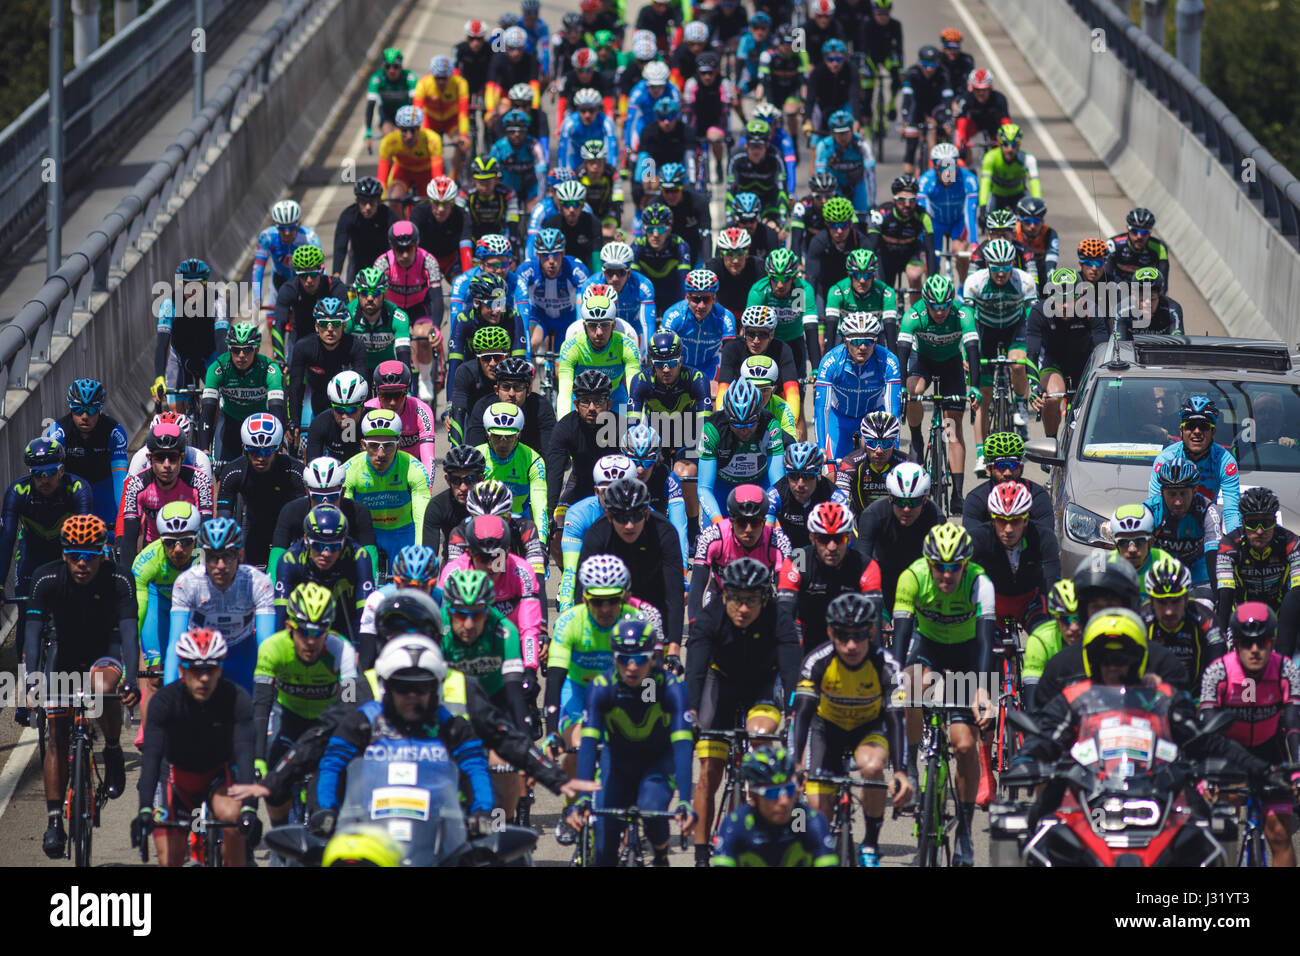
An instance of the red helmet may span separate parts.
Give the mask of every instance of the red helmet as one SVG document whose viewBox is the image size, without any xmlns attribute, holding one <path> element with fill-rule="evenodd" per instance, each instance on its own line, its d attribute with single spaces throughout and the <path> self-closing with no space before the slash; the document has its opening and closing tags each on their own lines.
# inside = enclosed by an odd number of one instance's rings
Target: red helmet
<svg viewBox="0 0 1300 956">
<path fill-rule="evenodd" d="M 468 20 L 465 25 L 464 31 L 467 37 L 476 38 L 484 38 L 488 37 L 489 33 L 487 25 L 482 20 Z"/>
<path fill-rule="evenodd" d="M 807 528 L 809 534 L 828 535 L 848 535 L 853 525 L 853 518 L 848 509 L 841 502 L 825 501 L 814 506 L 808 515 Z"/>
<path fill-rule="evenodd" d="M 990 491 L 987 501 L 988 510 L 991 517 L 1007 518 L 1027 516 L 1032 506 L 1032 495 L 1025 485 L 1017 481 L 1008 481 L 994 486 Z"/>
<path fill-rule="evenodd" d="M 994 80 L 993 72 L 985 68 L 973 70 L 968 79 L 968 87 L 971 90 L 982 89 L 992 89 Z"/>
<path fill-rule="evenodd" d="M 184 666 L 195 664 L 213 665 L 221 663 L 227 655 L 228 645 L 220 631 L 212 629 L 195 627 L 182 634 L 177 643 L 177 655 Z"/>
</svg>

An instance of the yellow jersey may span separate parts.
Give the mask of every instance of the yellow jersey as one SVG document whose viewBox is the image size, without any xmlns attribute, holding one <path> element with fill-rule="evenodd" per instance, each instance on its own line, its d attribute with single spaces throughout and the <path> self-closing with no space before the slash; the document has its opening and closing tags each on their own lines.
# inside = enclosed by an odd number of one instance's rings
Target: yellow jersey
<svg viewBox="0 0 1300 956">
<path fill-rule="evenodd" d="M 442 133 L 450 132 L 454 126 L 461 135 L 468 135 L 469 88 L 465 78 L 454 74 L 441 84 L 430 74 L 426 74 L 418 81 L 413 94 L 413 104 L 423 110 L 426 128 Z"/>
<path fill-rule="evenodd" d="M 442 174 L 442 144 L 439 135 L 427 129 L 418 129 L 414 147 L 408 149 L 402 139 L 401 130 L 395 130 L 381 138 L 378 177 L 386 187 L 399 178 L 405 180 L 412 178 L 425 179 Z M 398 175 L 399 168 L 403 175 Z"/>
</svg>

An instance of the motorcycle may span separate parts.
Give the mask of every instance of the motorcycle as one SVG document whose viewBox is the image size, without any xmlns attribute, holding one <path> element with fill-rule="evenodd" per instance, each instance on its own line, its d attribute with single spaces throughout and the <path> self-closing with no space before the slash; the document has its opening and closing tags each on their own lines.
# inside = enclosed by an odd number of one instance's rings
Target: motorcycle
<svg viewBox="0 0 1300 956">
<path fill-rule="evenodd" d="M 1096 688 L 1098 704 L 1081 724 L 1079 737 L 1059 762 L 1021 768 L 1009 785 L 1018 788 L 1047 784 L 1038 802 L 999 801 L 990 808 L 991 852 L 994 864 L 1052 867 L 1206 867 L 1227 864 L 1222 842 L 1235 840 L 1236 820 L 1217 809 L 1211 811 L 1194 789 L 1200 780 L 1223 785 L 1245 779 L 1220 758 L 1195 761 L 1185 758 L 1179 746 L 1159 734 L 1163 717 L 1125 699 L 1131 687 Z M 1021 712 L 1011 712 L 1008 719 L 1027 735 L 1044 736 L 1034 720 Z M 1232 718 L 1224 713 L 1200 730 L 1201 737 L 1224 730 Z"/>
</svg>

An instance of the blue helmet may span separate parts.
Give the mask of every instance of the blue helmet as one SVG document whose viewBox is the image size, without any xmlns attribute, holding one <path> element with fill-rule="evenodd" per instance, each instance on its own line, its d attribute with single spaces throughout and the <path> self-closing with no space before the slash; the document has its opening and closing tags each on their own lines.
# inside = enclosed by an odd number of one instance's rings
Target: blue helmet
<svg viewBox="0 0 1300 956">
<path fill-rule="evenodd" d="M 346 322 L 351 316 L 344 302 L 335 297 L 325 297 L 318 301 L 313 310 L 313 319 L 338 319 Z"/>
<path fill-rule="evenodd" d="M 198 546 L 206 550 L 225 550 L 238 547 L 242 544 L 243 536 L 242 527 L 231 517 L 217 517 L 206 520 L 200 528 L 198 536 Z"/>
<path fill-rule="evenodd" d="M 39 437 L 29 442 L 25 448 L 24 461 L 28 468 L 48 468 L 64 464 L 66 458 L 66 449 L 62 443 L 53 438 Z"/>
<path fill-rule="evenodd" d="M 1175 458 L 1164 463 L 1156 474 L 1158 484 L 1162 487 L 1195 487 L 1200 481 L 1199 470 L 1195 464 L 1184 458 Z"/>
<path fill-rule="evenodd" d="M 535 245 L 536 253 L 552 253 L 556 252 L 563 253 L 567 247 L 564 235 L 558 228 L 547 228 L 541 230 L 538 234 Z"/>
<path fill-rule="evenodd" d="M 757 388 L 747 379 L 741 379 L 729 385 L 724 398 L 724 409 L 727 413 L 733 426 L 744 427 L 755 424 L 759 416 L 761 397 Z"/>
<path fill-rule="evenodd" d="M 680 359 L 683 353 L 683 341 L 676 332 L 668 330 L 655 333 L 650 340 L 648 352 L 651 361 L 670 361 L 676 359 Z"/>
<path fill-rule="evenodd" d="M 176 274 L 186 281 L 207 281 L 210 276 L 210 268 L 206 262 L 197 258 L 188 258 L 179 263 L 176 270 Z"/>
<path fill-rule="evenodd" d="M 398 586 L 418 586 L 436 581 L 438 567 L 438 555 L 433 549 L 426 546 L 413 544 L 403 547 L 398 553 L 392 567 L 392 576 L 395 581 L 401 580 Z"/>
<path fill-rule="evenodd" d="M 662 97 L 654 102 L 654 113 L 656 117 L 660 119 L 667 118 L 677 118 L 680 114 L 680 108 L 677 102 L 673 99 L 669 97 Z"/>
<path fill-rule="evenodd" d="M 647 463 L 657 459 L 661 443 L 660 434 L 652 427 L 644 423 L 639 423 L 629 427 L 621 443 L 621 451 L 639 464 Z"/>
<path fill-rule="evenodd" d="M 616 626 L 610 640 L 612 653 L 633 655 L 653 653 L 658 643 L 654 628 L 649 622 L 639 617 L 621 620 Z"/>
<path fill-rule="evenodd" d="M 834 111 L 827 120 L 827 128 L 832 132 L 851 131 L 853 123 L 853 118 L 851 113 L 847 110 L 842 109 Z"/>
<path fill-rule="evenodd" d="M 1213 400 L 1203 395 L 1193 395 L 1184 402 L 1180 409 L 1180 421 L 1184 423 L 1193 420 L 1208 420 L 1212 426 L 1216 426 L 1219 418 L 1219 410 Z"/>
<path fill-rule="evenodd" d="M 735 194 L 732 198 L 732 211 L 738 219 L 755 219 L 760 216 L 762 209 L 761 201 L 757 195 L 749 192 Z"/>
<path fill-rule="evenodd" d="M 74 381 L 69 387 L 67 395 L 68 406 L 90 406 L 102 408 L 106 401 L 106 393 L 102 384 L 98 380 L 83 378 Z"/>
<path fill-rule="evenodd" d="M 786 446 L 784 454 L 785 469 L 787 474 L 818 475 L 825 464 L 825 456 L 821 449 L 811 442 L 795 442 Z"/>
<path fill-rule="evenodd" d="M 846 44 L 841 40 L 836 38 L 832 38 L 825 41 L 821 51 L 824 56 L 834 54 L 845 54 L 847 50 Z"/>
<path fill-rule="evenodd" d="M 554 166 L 547 172 L 547 184 L 548 188 L 553 188 L 560 183 L 576 179 L 576 175 L 570 167 L 564 166 Z"/>
<path fill-rule="evenodd" d="M 667 186 L 684 186 L 686 181 L 686 172 L 683 164 L 679 163 L 667 163 L 662 166 L 659 171 L 659 177 L 661 188 Z"/>
<path fill-rule="evenodd" d="M 340 543 L 347 537 L 348 525 L 346 516 L 335 504 L 323 503 L 313 506 L 303 520 L 303 534 L 310 542 L 331 543 Z"/>
</svg>

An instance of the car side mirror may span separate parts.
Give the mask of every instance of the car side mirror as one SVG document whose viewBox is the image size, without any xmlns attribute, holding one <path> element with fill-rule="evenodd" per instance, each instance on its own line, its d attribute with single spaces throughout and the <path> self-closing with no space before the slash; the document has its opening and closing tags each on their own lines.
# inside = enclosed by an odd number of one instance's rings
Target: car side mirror
<svg viewBox="0 0 1300 956">
<path fill-rule="evenodd" d="M 1043 466 L 1064 466 L 1066 460 L 1061 456 L 1056 438 L 1044 437 L 1046 438 L 1033 439 L 1025 443 L 1025 455 L 1030 460 Z"/>
</svg>

